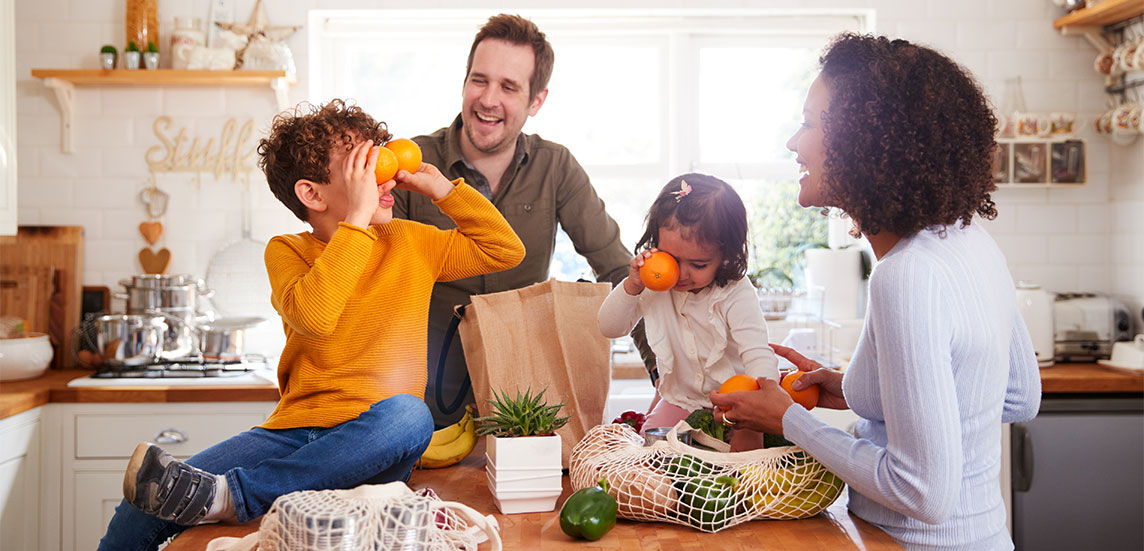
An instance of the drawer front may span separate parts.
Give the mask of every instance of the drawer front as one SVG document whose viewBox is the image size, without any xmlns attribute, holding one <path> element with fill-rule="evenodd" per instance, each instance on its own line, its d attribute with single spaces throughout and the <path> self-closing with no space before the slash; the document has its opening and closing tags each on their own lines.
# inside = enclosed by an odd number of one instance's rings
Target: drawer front
<svg viewBox="0 0 1144 551">
<path fill-rule="evenodd" d="M 183 414 L 136 415 L 116 414 L 84 414 L 75 417 L 76 459 L 127 459 L 140 442 L 150 442 L 158 444 L 166 451 L 177 457 L 186 458 L 230 437 L 254 427 L 265 420 L 265 415 L 257 413 L 187 413 Z"/>
</svg>

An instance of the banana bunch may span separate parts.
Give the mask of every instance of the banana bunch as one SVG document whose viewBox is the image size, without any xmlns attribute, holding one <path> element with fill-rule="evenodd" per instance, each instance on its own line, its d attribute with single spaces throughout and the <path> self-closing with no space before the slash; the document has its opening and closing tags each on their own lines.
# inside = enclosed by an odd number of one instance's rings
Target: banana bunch
<svg viewBox="0 0 1144 551">
<path fill-rule="evenodd" d="M 422 455 L 418 464 L 420 468 L 433 469 L 451 466 L 463 460 L 475 447 L 477 440 L 472 412 L 473 404 L 466 406 L 466 414 L 459 422 L 434 432 L 428 447 Z"/>
</svg>

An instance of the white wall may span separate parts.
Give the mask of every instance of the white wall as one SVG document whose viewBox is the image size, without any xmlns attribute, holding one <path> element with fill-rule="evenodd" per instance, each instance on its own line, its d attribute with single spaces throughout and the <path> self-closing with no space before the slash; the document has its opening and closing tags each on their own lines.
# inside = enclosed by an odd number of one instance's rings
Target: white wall
<svg viewBox="0 0 1144 551">
<path fill-rule="evenodd" d="M 699 7 L 805 8 L 876 7 L 876 31 L 934 45 L 973 70 L 999 105 L 1005 78 L 1021 75 L 1030 111 L 1078 111 L 1081 137 L 1088 140 L 1088 185 L 1073 188 L 1001 190 L 995 194 L 1001 215 L 987 226 L 1006 252 L 1015 278 L 1037 280 L 1051 290 L 1091 290 L 1115 293 L 1132 304 L 1138 319 L 1144 290 L 1144 139 L 1129 147 L 1116 146 L 1089 131 L 1091 119 L 1106 107 L 1101 81 L 1090 67 L 1096 51 L 1081 38 L 1063 36 L 1052 30 L 1051 21 L 1061 13 L 1047 0 L 881 0 L 600 1 L 586 0 L 574 3 L 544 0 L 506 4 L 502 2 L 445 0 L 419 3 L 418 8 L 469 8 L 488 6 L 490 14 L 520 7 L 546 8 Z M 258 88 L 78 88 L 76 154 L 60 154 L 58 112 L 53 95 L 29 75 L 32 68 L 95 68 L 100 44 L 122 44 L 124 0 L 17 0 L 16 31 L 19 125 L 19 223 L 24 224 L 79 224 L 86 227 L 85 283 L 109 285 L 140 270 L 134 256 L 145 245 L 135 228 L 145 217 L 136 196 L 148 175 L 143 153 L 158 142 L 150 128 L 155 116 L 170 115 L 193 136 L 215 137 L 227 118 L 255 118 L 257 128 L 264 132 L 276 109 L 271 92 Z M 165 245 L 173 252 L 172 272 L 204 273 L 212 253 L 240 236 L 240 189 L 229 181 L 196 185 L 190 177 L 170 176 L 159 183 L 172 197 L 172 209 L 165 219 Z M 276 0 L 266 3 L 271 25 L 304 24 L 311 8 L 409 8 L 408 2 Z M 257 238 L 303 229 L 256 180 L 254 228 Z M 207 16 L 207 0 L 181 2 L 159 1 L 163 37 L 168 37 L 174 15 Z M 299 70 L 299 84 L 291 90 L 291 101 L 303 101 L 307 74 L 305 29 L 289 39 Z M 255 0 L 237 0 L 237 20 L 245 20 Z"/>
</svg>

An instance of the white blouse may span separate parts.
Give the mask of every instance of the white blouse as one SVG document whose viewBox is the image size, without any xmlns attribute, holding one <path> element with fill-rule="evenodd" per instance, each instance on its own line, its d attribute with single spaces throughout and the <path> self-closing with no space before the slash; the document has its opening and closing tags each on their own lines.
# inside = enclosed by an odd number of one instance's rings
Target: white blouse
<svg viewBox="0 0 1144 551">
<path fill-rule="evenodd" d="M 754 287 L 747 278 L 741 278 L 721 287 L 711 285 L 696 293 L 671 290 L 658 292 L 645 289 L 639 296 L 628 295 L 622 284 L 616 286 L 602 304 L 598 317 L 600 329 L 606 337 L 615 338 L 628 334 L 640 318 L 644 319 L 648 343 L 655 354 L 660 375 L 659 394 L 670 403 L 688 410 L 712 407 L 707 395 L 735 373 L 778 380 L 777 358 L 769 343 L 766 322 Z"/>
</svg>

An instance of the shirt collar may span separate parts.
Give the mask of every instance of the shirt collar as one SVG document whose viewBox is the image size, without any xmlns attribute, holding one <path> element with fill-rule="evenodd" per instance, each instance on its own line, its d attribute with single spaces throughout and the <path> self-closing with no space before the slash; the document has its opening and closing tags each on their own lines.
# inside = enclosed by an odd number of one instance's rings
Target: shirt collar
<svg viewBox="0 0 1144 551">
<path fill-rule="evenodd" d="M 450 167 L 460 163 L 469 170 L 473 170 L 473 166 L 464 156 L 460 147 L 460 140 L 462 136 L 463 121 L 459 113 L 446 131 L 445 138 L 446 149 L 445 154 L 445 164 Z M 512 165 L 517 166 L 527 163 L 530 157 L 531 145 L 522 132 L 517 135 L 515 152 Z"/>
</svg>

